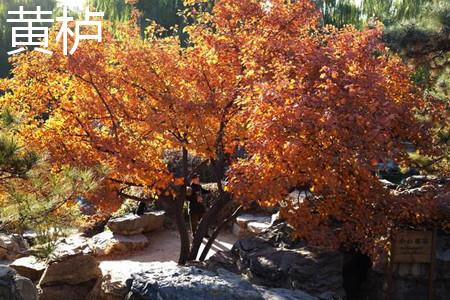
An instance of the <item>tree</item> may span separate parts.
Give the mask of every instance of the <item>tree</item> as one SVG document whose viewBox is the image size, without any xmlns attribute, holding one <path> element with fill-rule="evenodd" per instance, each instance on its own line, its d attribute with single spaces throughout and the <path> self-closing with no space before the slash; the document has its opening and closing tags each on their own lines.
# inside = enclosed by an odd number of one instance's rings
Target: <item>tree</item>
<svg viewBox="0 0 450 300">
<path fill-rule="evenodd" d="M 146 40 L 140 38 L 139 29 L 121 26 L 115 32 L 105 31 L 102 44 L 86 40 L 73 56 L 64 57 L 54 44 L 49 47 L 55 52 L 51 57 L 32 52 L 14 57 L 14 78 L 0 82 L 0 90 L 8 91 L 0 103 L 20 113 L 26 122 L 20 132 L 37 148 L 48 150 L 54 164 L 87 167 L 105 165 L 110 169 L 106 183 L 110 188 L 124 191 L 123 187 L 138 186 L 145 188 L 150 199 L 168 193 L 174 196 L 173 206 L 181 239 L 180 263 L 195 259 L 208 225 L 216 222 L 220 228 L 219 212 L 233 199 L 245 204 L 255 201 L 265 205 L 282 204 L 284 214 L 299 234 L 317 242 L 336 244 L 340 241 L 359 241 L 366 246 L 375 242 L 390 221 L 388 196 L 378 183 L 371 161 L 388 158 L 406 159 L 402 142 L 414 142 L 419 148 L 429 142 L 428 121 L 415 118 L 427 107 L 409 80 L 409 73 L 398 57 L 391 55 L 380 41 L 381 26 L 360 32 L 352 27 L 340 29 L 320 26 L 320 14 L 312 2 L 274 0 L 269 2 L 224 0 L 217 2 L 211 13 L 190 9 L 194 23 L 186 28 L 189 38 L 188 46 L 183 48 L 177 36 L 160 36 L 158 27 L 151 29 Z M 216 181 L 221 196 L 201 222 L 191 247 L 183 214 L 189 171 L 186 158 L 192 153 L 212 162 L 216 169 Z M 279 200 L 294 187 L 309 188 L 322 197 L 320 201 L 293 204 Z M 181 178 L 169 173 L 164 157 L 165 151 L 175 149 L 182 153 L 183 169 Z M 246 157 L 234 160 L 227 174 L 225 163 L 239 145 L 245 149 Z M 331 220 L 344 224 L 342 232 L 334 235 L 329 230 L 315 236 Z M 196 1 L 186 1 L 185 5 L 199 6 Z M 228 179 L 229 185 L 223 186 L 223 179 Z"/>
<path fill-rule="evenodd" d="M 104 163 L 110 170 L 108 181 L 112 187 L 129 186 L 144 186 L 150 196 L 155 197 L 170 186 L 175 195 L 174 206 L 178 225 L 182 238 L 181 263 L 185 262 L 189 253 L 189 239 L 182 211 L 186 196 L 186 183 L 189 178 L 186 162 L 189 150 L 206 158 L 216 158 L 216 153 L 221 156 L 214 160 L 223 166 L 223 151 L 224 119 L 231 109 L 228 98 L 214 95 L 213 87 L 220 84 L 224 88 L 230 88 L 235 81 L 226 82 L 224 78 L 217 82 L 209 72 L 223 71 L 223 76 L 229 74 L 230 78 L 236 77 L 235 71 L 241 67 L 229 68 L 228 60 L 218 64 L 223 70 L 216 67 L 213 60 L 199 69 L 208 54 L 208 48 L 183 49 L 176 38 L 159 39 L 153 36 L 147 41 L 142 41 L 137 30 L 122 31 L 119 39 L 113 40 L 109 33 L 105 33 L 104 44 L 87 43 L 73 56 L 68 58 L 59 53 L 54 45 L 54 56 L 46 58 L 36 53 L 31 53 L 16 57 L 14 78 L 4 81 L 4 90 L 11 90 L 3 99 L 4 103 L 21 112 L 23 117 L 31 121 L 22 129 L 21 133 L 40 149 L 48 150 L 55 163 L 89 167 Z M 183 152 L 184 170 L 183 178 L 174 178 L 167 168 L 164 158 L 164 151 L 176 148 Z M 211 76 L 211 86 L 204 80 Z M 30 95 L 29 90 L 34 90 L 36 94 Z M 217 178 L 220 186 L 222 178 Z"/>
<path fill-rule="evenodd" d="M 338 30 L 329 26 L 319 27 L 319 15 L 310 7 L 310 15 L 306 18 L 304 4 L 273 1 L 268 13 L 261 9 L 249 9 L 245 4 L 226 6 L 228 15 L 237 18 L 225 23 L 237 27 L 235 36 L 242 46 L 247 68 L 246 74 L 253 78 L 253 88 L 243 99 L 243 105 L 253 108 L 242 110 L 241 124 L 245 129 L 245 147 L 248 157 L 233 164 L 229 176 L 230 188 L 234 197 L 244 203 L 256 201 L 264 205 L 281 205 L 281 213 L 296 229 L 297 236 L 306 238 L 312 243 L 331 246 L 350 245 L 372 254 L 398 224 L 396 216 L 407 215 L 410 223 L 417 224 L 432 216 L 433 198 L 409 203 L 391 195 L 379 184 L 376 174 L 376 161 L 392 159 L 400 163 L 408 161 L 404 142 L 414 143 L 422 151 L 431 150 L 432 140 L 430 134 L 431 123 L 417 118 L 426 110 L 438 106 L 432 100 L 429 104 L 423 99 L 420 91 L 410 82 L 409 71 L 399 58 L 391 53 L 380 41 L 381 25 L 360 32 L 350 25 Z M 315 198 L 296 201 L 282 200 L 294 188 L 305 189 L 315 193 Z"/>
<path fill-rule="evenodd" d="M 78 204 L 80 197 L 85 196 L 96 187 L 96 181 L 100 179 L 100 173 L 93 170 L 82 170 L 74 168 L 55 169 L 46 160 L 44 155 L 27 149 L 26 144 L 17 133 L 18 120 L 14 118 L 8 111 L 3 111 L 2 118 L 0 145 L 0 229 L 18 233 L 22 233 L 26 230 L 32 230 L 37 233 L 37 238 L 42 245 L 44 251 L 40 254 L 48 255 L 55 245 L 58 234 L 63 233 L 69 226 L 79 226 L 86 219 L 81 208 Z"/>
<path fill-rule="evenodd" d="M 14 118 L 8 110 L 5 110 L 0 116 L 1 117 L 0 138 L 0 182 L 3 186 L 9 181 L 15 179 L 21 179 L 26 178 L 27 174 L 38 162 L 38 157 L 36 153 L 23 149 L 23 147 L 17 139 L 17 135 L 14 131 Z"/>
</svg>

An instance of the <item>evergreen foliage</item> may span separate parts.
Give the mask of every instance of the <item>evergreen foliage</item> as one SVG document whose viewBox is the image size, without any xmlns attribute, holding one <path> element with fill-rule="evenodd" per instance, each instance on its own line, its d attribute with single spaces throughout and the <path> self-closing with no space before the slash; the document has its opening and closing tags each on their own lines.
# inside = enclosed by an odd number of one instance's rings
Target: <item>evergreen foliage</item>
<svg viewBox="0 0 450 300">
<path fill-rule="evenodd" d="M 27 229 L 32 229 L 42 233 L 56 227 L 64 227 L 80 223 L 84 218 L 81 213 L 78 203 L 79 197 L 95 189 L 97 183 L 100 179 L 100 171 L 96 172 L 87 169 L 69 168 L 54 169 L 49 160 L 33 151 L 26 150 L 24 141 L 15 133 L 18 122 L 6 109 L 0 115 L 1 120 L 0 137 L 0 228 L 22 232 Z"/>
</svg>

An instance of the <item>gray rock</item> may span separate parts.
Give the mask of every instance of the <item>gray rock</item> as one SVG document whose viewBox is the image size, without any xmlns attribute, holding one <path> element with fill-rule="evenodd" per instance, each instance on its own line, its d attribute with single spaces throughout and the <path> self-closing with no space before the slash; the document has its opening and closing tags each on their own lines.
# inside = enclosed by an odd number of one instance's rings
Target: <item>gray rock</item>
<svg viewBox="0 0 450 300">
<path fill-rule="evenodd" d="M 248 231 L 254 234 L 258 234 L 261 233 L 266 230 L 270 227 L 270 223 L 253 221 L 247 224 Z"/>
<path fill-rule="evenodd" d="M 77 234 L 58 240 L 57 245 L 51 256 L 55 260 L 61 260 L 65 257 L 73 256 L 73 255 L 82 253 L 83 254 L 91 254 L 92 250 L 90 247 L 88 239 L 80 234 Z"/>
<path fill-rule="evenodd" d="M 139 234 L 131 236 L 127 236 L 114 233 L 111 231 L 106 231 L 92 237 L 90 241 L 90 246 L 95 256 L 100 256 L 109 255 L 115 253 L 122 253 L 129 252 L 145 248 L 149 244 L 149 240 L 143 234 Z"/>
<path fill-rule="evenodd" d="M 40 261 L 34 256 L 29 256 L 17 259 L 9 265 L 14 269 L 22 276 L 28 278 L 33 281 L 38 281 L 46 268 L 46 264 Z"/>
<path fill-rule="evenodd" d="M 270 224 L 271 226 L 276 224 L 276 223 L 281 221 L 281 219 L 280 212 L 277 212 L 271 215 L 271 220 Z"/>
<path fill-rule="evenodd" d="M 162 228 L 164 224 L 165 216 L 166 215 L 164 211 L 155 211 L 153 212 L 146 212 L 142 217 L 144 221 L 143 228 L 143 233 L 145 233 L 157 230 Z"/>
<path fill-rule="evenodd" d="M 391 182 L 385 179 L 379 179 L 379 181 L 384 187 L 389 189 L 393 189 L 397 188 L 397 184 Z"/>
<path fill-rule="evenodd" d="M 148 212 L 141 216 L 133 214 L 129 214 L 122 217 L 111 219 L 109 220 L 107 225 L 110 230 L 115 233 L 123 235 L 133 235 L 153 231 L 162 228 L 164 223 L 165 215 L 165 211 L 160 211 L 156 212 Z"/>
<path fill-rule="evenodd" d="M 291 290 L 278 288 L 270 289 L 258 288 L 260 291 L 264 299 L 269 300 L 313 300 L 318 299 L 300 290 Z"/>
<path fill-rule="evenodd" d="M 15 259 L 21 256 L 25 255 L 29 247 L 27 242 L 20 236 L 15 234 L 11 235 L 3 234 L 5 233 L 0 233 L 0 259 L 6 259 L 10 260 Z"/>
<path fill-rule="evenodd" d="M 148 299 L 171 300 L 241 300 L 261 300 L 270 299 L 289 300 L 293 299 L 300 300 L 312 300 L 317 299 L 301 291 L 281 289 L 268 290 L 258 286 L 253 285 L 240 276 L 222 269 L 220 269 L 216 272 L 206 271 L 193 266 L 178 266 L 174 263 L 155 263 L 148 270 L 142 273 L 133 274 L 131 279 L 126 282 L 130 290 L 126 298 L 129 300 L 144 300 Z"/>
<path fill-rule="evenodd" d="M 0 265 L 0 299 L 11 300 L 38 300 L 37 290 L 33 284 L 30 279 L 21 276 L 13 269 L 3 265 Z"/>
<path fill-rule="evenodd" d="M 252 222 L 269 223 L 269 225 L 271 221 L 271 217 L 269 216 L 260 215 L 246 214 L 241 214 L 243 215 L 239 215 L 236 219 L 236 223 L 241 227 L 244 227 L 248 225 L 248 223 Z"/>
<path fill-rule="evenodd" d="M 253 283 L 275 288 L 298 289 L 316 297 L 322 298 L 333 297 L 337 298 L 345 296 L 342 273 L 343 265 L 343 256 L 339 252 L 329 251 L 323 251 L 310 247 L 306 247 L 304 242 L 291 240 L 289 233 L 292 229 L 284 223 L 280 223 L 262 234 L 256 236 L 243 238 L 236 242 L 231 251 L 235 258 L 235 262 L 240 272 L 248 276 Z"/>
<path fill-rule="evenodd" d="M 270 227 L 271 220 L 271 216 L 261 215 L 246 214 L 242 214 L 236 218 L 236 222 L 233 225 L 232 231 L 234 235 L 239 237 L 243 237 L 260 233 L 266 229 Z"/>
</svg>

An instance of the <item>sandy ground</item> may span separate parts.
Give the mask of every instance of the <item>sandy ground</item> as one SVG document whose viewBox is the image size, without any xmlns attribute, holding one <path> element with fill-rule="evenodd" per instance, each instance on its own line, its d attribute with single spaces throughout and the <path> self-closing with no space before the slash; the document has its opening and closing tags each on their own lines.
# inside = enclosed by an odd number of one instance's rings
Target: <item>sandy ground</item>
<svg viewBox="0 0 450 300">
<path fill-rule="evenodd" d="M 131 273 L 137 272 L 140 270 L 144 270 L 149 267 L 149 263 L 157 261 L 164 262 L 170 261 L 175 262 L 178 260 L 179 250 L 180 245 L 178 232 L 174 230 L 160 230 L 162 231 L 153 232 L 147 235 L 150 242 L 150 245 L 145 249 L 112 258 L 108 258 L 100 259 L 100 265 L 103 275 L 110 274 L 112 281 L 121 281 L 127 279 Z M 221 250 L 223 251 L 230 250 L 237 239 L 235 236 L 228 232 L 223 232 L 217 238 L 207 256 L 207 258 Z M 205 238 L 201 249 L 199 252 L 200 254 L 206 241 Z"/>
</svg>

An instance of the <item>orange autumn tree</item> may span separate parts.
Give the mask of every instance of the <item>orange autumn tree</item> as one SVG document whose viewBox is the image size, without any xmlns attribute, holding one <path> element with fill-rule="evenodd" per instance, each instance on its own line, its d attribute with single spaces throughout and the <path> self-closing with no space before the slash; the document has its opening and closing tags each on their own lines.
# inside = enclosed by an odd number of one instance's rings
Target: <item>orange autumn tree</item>
<svg viewBox="0 0 450 300">
<path fill-rule="evenodd" d="M 230 115 L 236 111 L 233 107 L 235 86 L 239 84 L 240 65 L 232 62 L 236 58 L 224 56 L 219 62 L 208 46 L 183 48 L 175 37 L 158 38 L 156 30 L 146 41 L 141 40 L 137 29 L 124 27 L 117 30 L 114 36 L 108 31 L 104 32 L 103 43 L 84 42 L 73 56 L 63 56 L 57 44 L 50 45 L 54 56 L 47 56 L 32 52 L 14 57 L 14 78 L 2 82 L 2 89 L 8 92 L 2 99 L 2 105 L 19 112 L 26 121 L 20 133 L 36 148 L 50 152 L 54 163 L 62 165 L 92 166 L 105 165 L 110 169 L 103 192 L 111 197 L 111 190 L 126 198 L 131 196 L 126 193 L 126 188 L 135 186 L 144 187 L 150 198 L 157 196 L 162 192 L 172 192 L 175 196 L 173 203 L 175 215 L 181 238 L 180 263 L 184 263 L 188 258 L 195 259 L 203 236 L 222 208 L 230 200 L 224 197 L 209 212 L 195 238 L 191 250 L 183 212 L 183 205 L 186 199 L 186 184 L 189 178 L 187 167 L 187 156 L 189 152 L 212 161 L 217 168 L 217 180 L 220 192 L 224 194 L 222 184 L 225 155 L 225 127 Z M 183 154 L 183 178 L 175 178 L 168 170 L 164 155 L 166 150 L 179 149 Z"/>
<path fill-rule="evenodd" d="M 222 17 L 224 28 L 233 33 L 245 63 L 245 72 L 252 82 L 242 99 L 241 105 L 245 108 L 236 119 L 243 130 L 243 142 L 247 153 L 246 157 L 234 163 L 229 173 L 229 186 L 235 198 L 244 203 L 256 201 L 263 205 L 281 204 L 281 214 L 293 226 L 298 237 L 306 238 L 312 243 L 333 247 L 344 245 L 358 248 L 367 253 L 374 254 L 375 250 L 385 245 L 392 230 L 397 227 L 399 218 L 414 225 L 433 220 L 436 213 L 433 196 L 412 200 L 392 196 L 384 189 L 376 176 L 377 162 L 392 160 L 405 164 L 408 159 L 405 147 L 410 143 L 425 152 L 433 152 L 431 148 L 430 125 L 423 116 L 427 111 L 433 110 L 410 80 L 410 74 L 405 65 L 380 42 L 381 28 L 378 24 L 361 32 L 348 25 L 340 30 L 330 26 L 320 27 L 320 17 L 311 4 L 304 1 L 268 1 L 263 5 L 258 1 L 222 1 L 216 8 L 216 18 Z M 316 197 L 297 200 L 282 200 L 294 188 L 311 191 Z"/>
<path fill-rule="evenodd" d="M 141 39 L 136 29 L 125 26 L 114 33 L 105 30 L 102 43 L 83 41 L 74 56 L 63 57 L 59 45 L 51 44 L 52 56 L 31 52 L 14 57 L 13 78 L 1 82 L 0 89 L 8 92 L 0 102 L 19 113 L 25 121 L 21 133 L 34 146 L 48 151 L 56 164 L 83 166 L 107 165 L 110 177 L 104 184 L 109 191 L 114 190 L 126 197 L 126 187 L 135 186 L 144 187 L 150 196 L 157 196 L 170 185 L 175 196 L 173 203 L 181 239 L 180 263 L 196 258 L 201 241 L 211 223 L 219 223 L 218 214 L 231 199 L 222 186 L 225 173 L 225 157 L 239 145 L 245 148 L 246 158 L 233 162 L 229 172 L 229 185 L 233 198 L 243 203 L 255 201 L 269 205 L 276 204 L 293 187 L 308 187 L 323 198 L 318 202 L 282 203 L 284 215 L 296 229 L 298 234 L 319 242 L 360 241 L 384 231 L 390 220 L 387 212 L 390 205 L 388 195 L 377 182 L 372 161 L 385 158 L 404 159 L 403 142 L 413 142 L 419 147 L 428 141 L 427 124 L 419 122 L 414 116 L 424 107 L 410 83 L 407 71 L 398 58 L 391 56 L 379 41 L 380 27 L 360 32 L 350 27 L 339 30 L 320 26 L 319 15 L 314 5 L 307 1 L 221 0 L 216 3 L 211 13 L 195 13 L 203 1 L 187 1 L 196 20 L 187 30 L 189 37 L 188 47 L 182 47 L 177 37 L 160 38 L 156 30 L 146 41 Z M 213 162 L 221 197 L 201 222 L 191 248 L 182 209 L 186 196 L 186 184 L 189 178 L 186 161 L 189 152 Z M 183 153 L 183 178 L 174 178 L 167 168 L 163 152 L 176 149 Z M 345 224 L 340 234 L 326 231 L 330 218 Z"/>
</svg>

